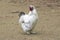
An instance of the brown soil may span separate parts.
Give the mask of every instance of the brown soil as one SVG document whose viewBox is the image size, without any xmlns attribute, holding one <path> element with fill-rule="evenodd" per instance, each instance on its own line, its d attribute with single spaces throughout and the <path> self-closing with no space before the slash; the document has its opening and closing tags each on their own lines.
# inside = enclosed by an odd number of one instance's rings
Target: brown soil
<svg viewBox="0 0 60 40">
<path fill-rule="evenodd" d="M 60 40 L 60 0 L 29 0 L 31 1 L 27 0 L 12 0 L 14 1 L 10 0 L 0 0 L 0 40 Z M 31 4 L 35 5 L 36 8 L 39 16 L 39 20 L 34 30 L 34 31 L 38 33 L 34 34 L 28 35 L 24 35 L 24 34 L 21 28 L 19 23 L 18 22 L 19 17 L 18 16 L 19 12 L 24 11 L 26 13 L 30 12 L 29 11 L 28 6 Z"/>
</svg>

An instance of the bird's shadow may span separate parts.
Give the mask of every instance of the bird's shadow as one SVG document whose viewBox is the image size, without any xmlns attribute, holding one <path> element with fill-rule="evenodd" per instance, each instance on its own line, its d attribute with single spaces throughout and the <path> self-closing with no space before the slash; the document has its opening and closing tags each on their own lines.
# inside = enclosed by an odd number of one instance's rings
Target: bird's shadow
<svg viewBox="0 0 60 40">
<path fill-rule="evenodd" d="M 24 35 L 41 35 L 43 33 L 36 32 L 34 33 L 29 34 L 23 33 L 20 34 Z"/>
</svg>

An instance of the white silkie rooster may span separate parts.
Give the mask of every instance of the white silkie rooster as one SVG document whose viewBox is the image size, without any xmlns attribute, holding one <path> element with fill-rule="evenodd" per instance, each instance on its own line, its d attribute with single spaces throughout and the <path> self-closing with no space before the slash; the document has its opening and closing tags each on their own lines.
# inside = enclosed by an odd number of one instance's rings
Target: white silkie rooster
<svg viewBox="0 0 60 40">
<path fill-rule="evenodd" d="M 34 6 L 32 5 L 29 6 L 29 10 L 30 10 L 28 14 L 23 13 L 25 12 L 20 12 L 19 18 L 20 16 L 19 21 L 20 24 L 21 22 L 21 26 L 24 32 L 28 34 L 31 34 L 32 32 L 32 31 L 36 25 L 38 20 L 38 15 Z"/>
</svg>

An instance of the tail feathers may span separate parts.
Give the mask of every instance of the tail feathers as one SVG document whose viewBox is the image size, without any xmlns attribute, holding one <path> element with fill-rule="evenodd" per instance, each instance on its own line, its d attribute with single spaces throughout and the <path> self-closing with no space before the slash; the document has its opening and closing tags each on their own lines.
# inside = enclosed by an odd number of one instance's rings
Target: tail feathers
<svg viewBox="0 0 60 40">
<path fill-rule="evenodd" d="M 25 15 L 25 13 L 23 12 L 19 12 L 21 13 L 17 16 L 22 17 L 20 16 Z"/>
</svg>

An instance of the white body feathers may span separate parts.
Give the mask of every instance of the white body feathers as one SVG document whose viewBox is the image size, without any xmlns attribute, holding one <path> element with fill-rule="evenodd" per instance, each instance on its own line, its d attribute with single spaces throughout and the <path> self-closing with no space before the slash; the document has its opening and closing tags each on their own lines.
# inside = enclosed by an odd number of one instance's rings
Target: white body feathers
<svg viewBox="0 0 60 40">
<path fill-rule="evenodd" d="M 19 23 L 21 23 L 21 26 L 24 32 L 27 32 L 33 29 L 35 26 L 38 20 L 38 15 L 35 8 L 34 10 L 33 8 L 33 11 L 31 11 L 27 14 L 21 16 L 19 20 Z M 24 22 L 23 23 L 23 21 L 24 21 Z"/>
</svg>

